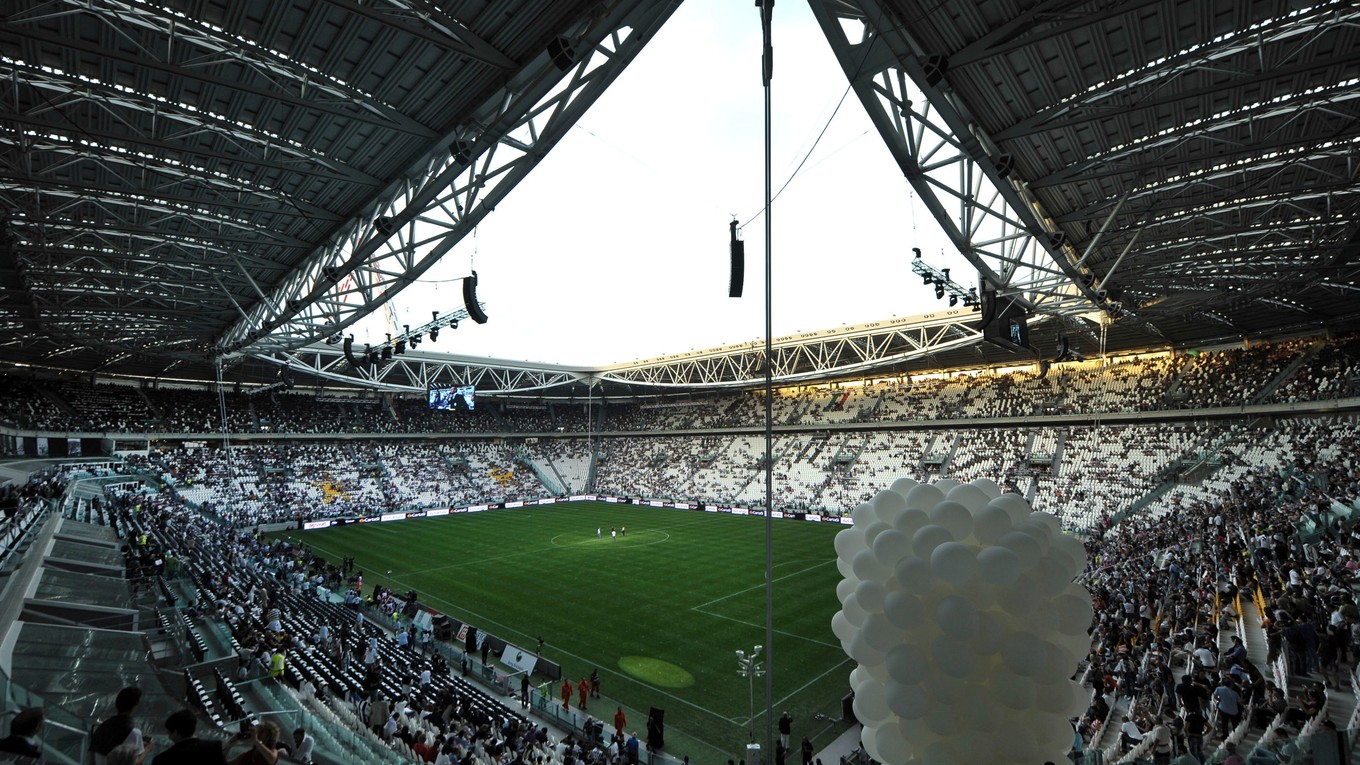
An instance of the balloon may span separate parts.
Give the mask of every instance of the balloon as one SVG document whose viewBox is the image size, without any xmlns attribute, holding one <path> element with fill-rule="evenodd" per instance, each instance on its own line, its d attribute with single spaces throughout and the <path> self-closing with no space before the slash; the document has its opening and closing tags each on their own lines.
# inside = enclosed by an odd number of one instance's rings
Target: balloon
<svg viewBox="0 0 1360 765">
<path fill-rule="evenodd" d="M 859 605 L 857 597 L 853 593 L 843 601 L 841 612 L 846 618 L 849 623 L 857 628 L 862 627 L 869 613 L 863 607 Z"/>
<path fill-rule="evenodd" d="M 881 581 L 886 578 L 889 569 L 879 562 L 871 550 L 865 549 L 856 553 L 851 565 L 855 576 L 862 580 L 877 580 Z"/>
<path fill-rule="evenodd" d="M 863 628 L 850 640 L 848 654 L 852 659 L 861 664 L 876 664 L 882 662 L 887 655 L 884 651 L 874 648 L 868 643 Z"/>
<path fill-rule="evenodd" d="M 971 549 L 962 543 L 949 541 L 939 545 L 931 553 L 931 571 L 938 578 L 956 585 L 962 584 L 972 578 L 977 572 L 977 564 Z"/>
<path fill-rule="evenodd" d="M 1029 680 L 1012 673 L 1001 673 L 993 677 L 991 685 L 993 696 L 1002 706 L 1014 710 L 1026 710 L 1034 706 L 1036 694 L 1033 683 Z M 1006 727 L 1003 721 L 1002 726 Z"/>
<path fill-rule="evenodd" d="M 855 591 L 859 581 L 857 578 L 843 578 L 837 585 L 836 591 L 838 600 L 843 602 L 847 596 Z"/>
<path fill-rule="evenodd" d="M 1041 554 L 1039 543 L 1031 536 L 1019 530 L 1006 533 L 999 538 L 997 544 L 1014 552 L 1019 558 L 1022 571 L 1027 571 L 1036 564 Z"/>
<path fill-rule="evenodd" d="M 831 625 L 833 633 L 837 638 L 844 641 L 852 638 L 857 629 L 854 625 L 850 624 L 843 611 L 838 611 L 832 616 Z"/>
<path fill-rule="evenodd" d="M 855 526 L 863 528 L 878 520 L 877 516 L 871 504 L 863 503 L 854 508 L 850 514 Z"/>
<path fill-rule="evenodd" d="M 989 501 L 1001 495 L 1001 488 L 993 480 L 986 478 L 978 478 L 968 483 L 983 492 L 987 497 Z"/>
<path fill-rule="evenodd" d="M 978 610 L 988 609 L 995 605 L 996 599 L 996 587 L 978 577 L 974 577 L 954 588 L 956 593 L 967 600 Z"/>
<path fill-rule="evenodd" d="M 977 629 L 971 641 L 971 646 L 975 654 L 986 656 L 996 654 L 1002 649 L 1007 633 L 1002 629 L 997 616 L 992 613 L 984 611 L 977 613 Z"/>
<path fill-rule="evenodd" d="M 886 687 L 886 698 L 890 710 L 899 717 L 903 719 L 915 720 L 923 718 L 931 706 L 923 688 L 918 685 L 908 685 L 892 682 Z"/>
<path fill-rule="evenodd" d="M 906 762 L 911 750 L 909 742 L 901 736 L 896 726 L 887 725 L 878 728 L 876 732 L 877 748 L 881 758 L 880 762 L 891 763 Z"/>
<path fill-rule="evenodd" d="M 851 562 L 838 557 L 836 560 L 836 565 L 839 573 L 844 577 L 851 577 L 858 578 L 854 574 Z"/>
<path fill-rule="evenodd" d="M 1030 514 L 1031 509 L 1026 501 L 1017 494 L 1009 493 L 1003 493 L 988 504 L 1001 508 L 1006 511 L 1014 524 L 1022 522 Z"/>
<path fill-rule="evenodd" d="M 900 560 L 911 552 L 912 547 L 911 538 L 894 528 L 890 528 L 877 535 L 872 546 L 873 555 L 885 568 L 890 569 Z"/>
<path fill-rule="evenodd" d="M 1061 564 L 1046 556 L 1037 561 L 1031 575 L 1040 595 L 1046 598 L 1051 598 L 1064 592 L 1071 582 L 1071 578 Z"/>
<path fill-rule="evenodd" d="M 894 626 L 902 630 L 914 630 L 925 622 L 925 610 L 920 598 L 914 594 L 899 591 L 887 594 L 884 601 L 883 612 Z"/>
<path fill-rule="evenodd" d="M 944 499 L 944 493 L 941 489 L 929 484 L 919 484 L 908 491 L 905 497 L 908 508 L 915 508 L 927 511 Z"/>
<path fill-rule="evenodd" d="M 938 670 L 929 670 L 923 683 L 929 697 L 940 705 L 948 706 L 962 699 L 965 686 L 961 679 L 951 677 Z"/>
<path fill-rule="evenodd" d="M 944 635 L 955 641 L 968 641 L 977 633 L 979 625 L 979 614 L 968 601 L 958 596 L 948 596 L 940 599 L 935 608 L 936 621 Z M 953 649 L 958 651 L 958 645 L 954 644 Z"/>
<path fill-rule="evenodd" d="M 864 533 L 859 527 L 846 527 L 836 534 L 833 544 L 838 557 L 848 561 L 853 559 L 854 554 L 864 547 Z"/>
<path fill-rule="evenodd" d="M 891 490 L 903 495 L 905 499 L 906 494 L 919 483 L 914 479 L 909 477 L 902 477 L 895 480 L 891 485 Z"/>
<path fill-rule="evenodd" d="M 906 509 L 906 501 L 903 495 L 891 490 L 885 490 L 877 493 L 871 501 L 878 518 L 885 523 L 892 524 L 898 515 Z"/>
<path fill-rule="evenodd" d="M 884 602 L 886 595 L 886 589 L 880 581 L 870 580 L 861 581 L 855 589 L 856 600 L 867 613 L 880 613 L 884 611 Z"/>
<path fill-rule="evenodd" d="M 910 539 L 922 527 L 929 524 L 930 520 L 927 511 L 919 508 L 908 508 L 899 515 L 894 522 L 895 527 Z"/>
<path fill-rule="evenodd" d="M 964 484 L 951 489 L 946 495 L 947 499 L 957 503 L 966 508 L 970 513 L 974 513 L 982 507 L 987 505 L 991 498 L 977 487 L 969 484 Z"/>
<path fill-rule="evenodd" d="M 1032 677 L 1041 673 L 1044 667 L 1046 659 L 1044 643 L 1033 634 L 1026 632 L 1016 632 L 1007 637 L 1000 653 L 1005 665 L 1017 675 L 1024 677 Z"/>
<path fill-rule="evenodd" d="M 1003 586 L 1009 585 L 1015 582 L 1020 573 L 1020 558 L 1016 553 L 1005 547 L 993 546 L 984 548 L 977 554 L 976 563 L 979 573 L 984 580 L 994 585 Z"/>
<path fill-rule="evenodd" d="M 842 607 L 831 619 L 833 631 L 847 655 L 860 665 L 850 675 L 866 753 L 890 765 L 950 765 L 1055 761 L 1070 743 L 1071 735 L 1065 719 L 1084 710 L 1090 695 L 1070 679 L 1078 659 L 1091 645 L 1086 632 L 1094 618 L 1090 592 L 1073 580 L 1087 564 L 1083 541 L 1063 532 L 1056 516 L 1034 512 L 1019 495 L 1002 493 L 993 481 L 919 483 L 904 477 L 850 513 L 856 525 L 836 536 L 836 563 L 842 577 L 835 590 Z"/>
<path fill-rule="evenodd" d="M 928 729 L 933 733 L 942 738 L 951 738 L 960 733 L 963 723 L 962 716 L 950 705 L 937 704 L 931 707 L 925 716 L 924 720 Z"/>
<path fill-rule="evenodd" d="M 877 736 L 878 726 L 865 724 L 861 732 L 861 740 L 865 752 L 876 762 L 883 762 L 877 743 Z"/>
<path fill-rule="evenodd" d="M 961 650 L 957 639 L 947 635 L 936 638 L 932 645 L 932 658 L 936 667 L 946 676 L 962 680 L 972 674 L 977 664 L 977 655 L 970 650 Z"/>
<path fill-rule="evenodd" d="M 960 757 L 949 742 L 937 740 L 929 743 L 922 749 L 921 765 L 964 765 L 965 761 Z"/>
<path fill-rule="evenodd" d="M 952 535 L 943 527 L 931 524 L 923 527 L 917 531 L 912 540 L 912 548 L 915 555 L 919 557 L 928 559 L 935 548 L 943 543 L 953 541 Z"/>
<path fill-rule="evenodd" d="M 1041 598 L 1026 578 L 1022 577 L 1013 584 L 1004 587 L 999 591 L 998 603 L 1005 612 L 1016 617 L 1023 617 L 1033 612 Z"/>
<path fill-rule="evenodd" d="M 988 504 L 973 514 L 971 534 L 983 545 L 992 545 L 1004 534 L 1012 530 L 1013 526 L 1010 516 L 1003 508 Z"/>
<path fill-rule="evenodd" d="M 885 653 L 889 651 L 899 643 L 901 638 L 901 631 L 894 626 L 883 613 L 872 613 L 867 616 L 861 629 L 867 643 L 873 648 Z"/>
<path fill-rule="evenodd" d="M 1061 520 L 1051 513 L 1041 511 L 1037 512 L 1031 513 L 1028 520 L 1040 524 L 1049 530 L 1050 534 L 1050 538 L 1054 538 L 1062 534 L 1062 529 Z"/>
<path fill-rule="evenodd" d="M 1058 617 L 1057 625 L 1060 633 L 1067 635 L 1085 635 L 1094 618 L 1094 611 L 1090 598 L 1084 598 L 1070 594 L 1063 594 L 1054 599 L 1054 604 Z"/>
<path fill-rule="evenodd" d="M 1085 547 L 1081 540 L 1071 535 L 1063 534 L 1057 536 L 1053 539 L 1050 554 L 1057 552 L 1062 554 L 1064 558 L 1072 560 L 1071 578 L 1075 578 L 1084 568 L 1087 557 Z"/>
<path fill-rule="evenodd" d="M 880 724 L 887 720 L 892 714 L 887 705 L 885 693 L 882 685 L 872 682 L 866 682 L 855 688 L 855 697 L 853 705 L 857 718 L 863 722 L 871 724 Z"/>
<path fill-rule="evenodd" d="M 929 594 L 933 589 L 935 583 L 929 560 L 913 556 L 903 558 L 896 566 L 894 570 L 894 576 L 902 592 L 920 595 Z"/>
<path fill-rule="evenodd" d="M 928 668 L 928 658 L 925 651 L 918 645 L 911 643 L 901 643 L 890 651 L 887 655 L 885 661 L 891 679 L 898 684 L 906 686 L 915 686 L 924 681 Z"/>
<path fill-rule="evenodd" d="M 930 523 L 946 528 L 954 539 L 965 539 L 971 532 L 973 521 L 972 515 L 968 508 L 958 502 L 947 499 L 936 504 L 929 512 Z"/>
<path fill-rule="evenodd" d="M 960 482 L 953 479 L 943 478 L 935 481 L 934 486 L 946 495 L 954 488 L 960 485 Z"/>
<path fill-rule="evenodd" d="M 867 525 L 864 529 L 865 546 L 872 547 L 876 538 L 883 532 L 893 528 L 891 524 L 885 523 L 880 520 L 875 520 Z"/>
</svg>

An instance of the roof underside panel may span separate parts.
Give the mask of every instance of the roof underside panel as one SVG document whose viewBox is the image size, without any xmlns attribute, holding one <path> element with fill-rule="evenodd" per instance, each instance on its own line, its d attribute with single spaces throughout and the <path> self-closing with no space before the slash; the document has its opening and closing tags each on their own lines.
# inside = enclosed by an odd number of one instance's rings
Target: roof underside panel
<svg viewBox="0 0 1360 765">
<path fill-rule="evenodd" d="M 1194 341 L 1200 332 L 1258 332 L 1307 319 L 1319 327 L 1353 318 L 1357 283 L 1360 210 L 1360 7 L 1347 0 L 1285 3 L 1224 0 L 1119 3 L 989 0 L 971 4 L 890 0 L 885 11 L 915 39 L 923 57 L 938 56 L 944 63 L 942 88 L 959 101 L 999 156 L 1011 155 L 1013 180 L 1023 185 L 1061 228 L 1097 287 L 1108 291 L 1115 316 L 1156 325 L 1176 341 Z"/>
<path fill-rule="evenodd" d="M 590 0 L 451 2 L 420 0 L 184 0 L 157 4 L 138 0 L 17 0 L 4 5 L 0 34 L 0 214 L 6 232 L 0 258 L 0 345 L 8 357 L 38 361 L 60 352 L 64 364 L 92 369 L 123 355 L 200 352 L 397 180 L 420 169 L 452 131 L 560 36 L 588 21 L 599 4 Z"/>
</svg>

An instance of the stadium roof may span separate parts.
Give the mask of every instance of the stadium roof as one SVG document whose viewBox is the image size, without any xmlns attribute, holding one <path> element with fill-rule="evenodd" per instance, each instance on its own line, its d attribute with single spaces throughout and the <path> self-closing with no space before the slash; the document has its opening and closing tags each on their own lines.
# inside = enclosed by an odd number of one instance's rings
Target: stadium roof
<svg viewBox="0 0 1360 765">
<path fill-rule="evenodd" d="M 527 173 L 641 49 L 679 3 L 654 0 L 506 2 L 188 0 L 154 5 L 137 0 L 15 1 L 1 23 L 0 195 L 8 238 L 0 250 L 0 352 L 5 360 L 72 369 L 210 378 L 215 356 L 237 363 L 233 375 L 266 379 L 274 370 L 250 357 L 281 359 L 338 333 L 396 293 L 463 237 Z M 1128 3 L 809 0 L 851 84 L 909 182 L 959 249 L 999 293 L 1051 318 L 1034 330 L 1037 351 L 1047 356 L 1060 332 L 1086 351 L 1129 349 L 1347 326 L 1355 321 L 1360 227 L 1360 9 L 1350 2 L 1283 5 L 1233 0 Z M 957 330 L 930 353 L 865 337 L 859 344 L 882 369 L 1020 361 Z M 688 379 L 699 385 L 759 373 L 759 363 L 724 364 L 701 352 Z M 795 372 L 836 373 L 811 349 Z M 641 364 L 634 384 L 660 380 Z"/>
</svg>

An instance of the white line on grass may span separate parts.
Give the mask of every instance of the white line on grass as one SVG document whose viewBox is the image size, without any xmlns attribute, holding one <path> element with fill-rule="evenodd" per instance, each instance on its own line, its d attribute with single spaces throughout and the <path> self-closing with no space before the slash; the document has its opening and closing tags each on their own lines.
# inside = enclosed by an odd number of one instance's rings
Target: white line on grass
<svg viewBox="0 0 1360 765">
<path fill-rule="evenodd" d="M 779 707 L 784 705 L 788 701 L 827 675 L 843 666 L 851 661 L 848 657 L 841 660 L 841 661 L 811 680 L 772 704 L 772 707 Z M 754 718 L 748 718 L 741 724 L 749 725 Z M 755 715 L 756 718 L 765 716 L 763 710 Z"/>
<path fill-rule="evenodd" d="M 766 584 L 762 583 L 757 585 L 733 592 L 701 604 L 691 607 L 691 610 L 699 610 L 708 606 L 739 595 L 752 591 L 764 589 Z M 771 582 L 776 582 L 788 579 L 827 564 L 836 562 L 833 558 L 782 576 L 774 578 Z"/>
<path fill-rule="evenodd" d="M 774 633 L 816 644 L 837 649 L 842 647 L 838 644 L 834 644 L 797 634 L 781 630 L 775 629 Z M 727 620 L 736 623 L 763 630 L 764 624 L 758 624 L 717 613 L 696 610 L 696 613 Z"/>
</svg>

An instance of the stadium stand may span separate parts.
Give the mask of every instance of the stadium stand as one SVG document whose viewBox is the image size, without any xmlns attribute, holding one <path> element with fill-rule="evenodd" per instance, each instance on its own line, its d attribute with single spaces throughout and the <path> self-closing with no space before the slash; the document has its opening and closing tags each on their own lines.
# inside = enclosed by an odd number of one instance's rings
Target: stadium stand
<svg viewBox="0 0 1360 765">
<path fill-rule="evenodd" d="M 773 470 L 779 509 L 845 512 L 905 474 L 925 480 L 991 478 L 1087 536 L 1092 565 L 1085 576 L 1097 598 L 1091 653 L 1081 666 L 1092 704 L 1076 726 L 1087 747 L 1116 762 L 1148 753 L 1160 726 L 1169 726 L 1175 752 L 1300 748 L 1358 712 L 1350 684 L 1360 629 L 1352 588 L 1359 565 L 1360 433 L 1354 414 L 1240 413 L 1239 405 L 1259 400 L 1287 404 L 1351 392 L 1354 342 L 1304 340 L 1196 357 L 1162 355 L 1057 366 L 1049 375 L 994 370 L 832 388 L 807 386 L 778 396 L 774 410 L 793 430 L 775 436 Z M 157 448 L 87 469 L 69 465 L 28 481 L 3 526 L 6 551 L 28 550 L 50 515 L 75 528 L 105 529 L 127 545 L 131 603 L 157 625 L 150 654 L 181 657 L 171 698 L 184 698 L 220 738 L 241 720 L 283 719 L 313 731 L 323 747 L 352 752 L 371 762 L 408 762 L 431 748 L 486 763 L 517 751 L 546 764 L 599 757 L 597 742 L 544 729 L 497 694 L 461 678 L 457 649 L 411 645 L 394 593 L 355 585 L 349 570 L 290 543 L 263 541 L 248 531 L 258 524 L 587 493 L 758 506 L 763 498 L 763 443 L 758 434 L 676 432 L 683 425 L 751 422 L 764 408 L 760 396 L 720 394 L 673 406 L 601 405 L 603 427 L 628 425 L 587 438 L 586 410 L 489 406 L 447 428 L 401 437 L 404 428 L 439 422 L 420 402 L 330 401 L 292 392 L 268 397 L 226 396 L 245 441 Z M 183 427 L 214 419 L 209 394 L 9 379 L 6 416 L 27 424 L 94 423 L 120 430 L 142 421 Z M 1240 721 L 1204 699 L 1228 686 L 1244 699 Z M 124 482 L 118 490 L 73 492 L 82 478 Z M 265 682 L 276 647 L 285 655 L 284 683 Z M 1117 412 L 1153 413 L 1131 421 L 1096 423 L 1082 417 Z M 1033 424 L 986 427 L 989 419 L 1034 416 Z M 1201 711 L 1214 731 L 1195 737 Z M 1059 415 L 1078 415 L 1073 423 L 1044 424 Z M 19 647 L 37 651 L 34 632 Z M 342 430 L 313 431 L 328 421 Z M 147 484 L 129 492 L 127 478 Z M 355 426 L 369 430 L 338 440 Z"/>
</svg>

